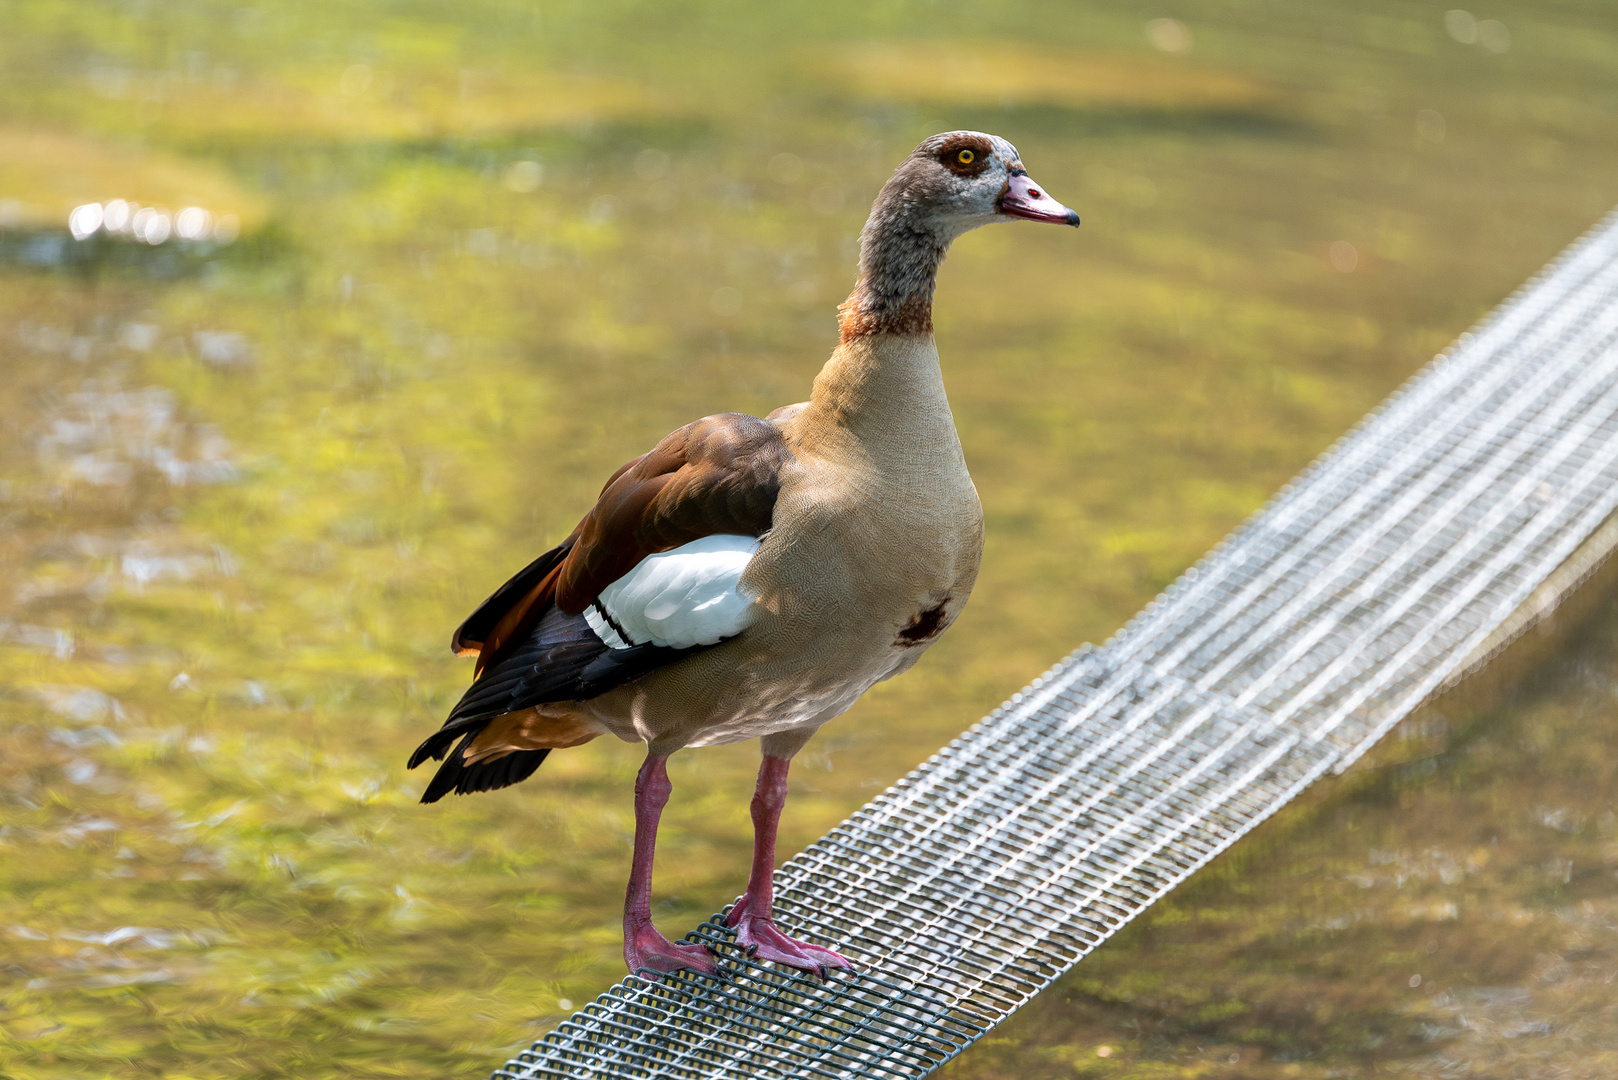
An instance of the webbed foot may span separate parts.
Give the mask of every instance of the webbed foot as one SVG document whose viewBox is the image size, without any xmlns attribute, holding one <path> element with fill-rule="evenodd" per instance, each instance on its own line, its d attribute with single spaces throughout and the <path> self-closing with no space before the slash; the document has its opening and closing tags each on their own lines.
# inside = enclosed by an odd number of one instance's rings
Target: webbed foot
<svg viewBox="0 0 1618 1080">
<path fill-rule="evenodd" d="M 790 937 L 779 929 L 771 918 L 755 916 L 747 912 L 748 902 L 746 897 L 735 906 L 727 917 L 727 922 L 737 930 L 737 943 L 755 957 L 818 974 L 824 982 L 832 970 L 855 970 L 853 963 L 835 951 Z"/>
<path fill-rule="evenodd" d="M 718 968 L 712 956 L 702 946 L 686 942 L 671 942 L 648 921 L 626 933 L 624 948 L 625 962 L 631 972 L 644 974 L 643 968 L 662 975 L 682 970 L 693 970 L 712 975 L 717 974 Z"/>
</svg>

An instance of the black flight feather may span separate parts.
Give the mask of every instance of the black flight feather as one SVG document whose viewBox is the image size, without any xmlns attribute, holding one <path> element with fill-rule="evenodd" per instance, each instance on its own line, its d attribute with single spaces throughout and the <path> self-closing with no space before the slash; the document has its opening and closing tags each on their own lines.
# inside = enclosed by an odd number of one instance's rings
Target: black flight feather
<svg viewBox="0 0 1618 1080">
<path fill-rule="evenodd" d="M 528 778 L 548 756 L 550 749 L 519 751 L 468 765 L 464 761 L 464 751 L 477 733 L 476 729 L 467 733 L 446 762 L 438 769 L 421 798 L 422 803 L 433 803 L 452 791 L 457 794 L 467 794 L 498 789 L 512 785 Z"/>
<path fill-rule="evenodd" d="M 452 638 L 452 649 L 457 652 L 480 647 L 507 612 L 567 557 L 573 546 L 573 541 L 569 539 L 536 559 L 501 586 L 482 603 L 457 629 Z"/>
<path fill-rule="evenodd" d="M 414 769 L 429 758 L 444 761 L 421 799 L 432 803 L 451 791 L 461 794 L 507 787 L 531 776 L 549 750 L 518 751 L 469 765 L 463 759 L 471 742 L 494 717 L 546 704 L 594 698 L 707 647 L 675 648 L 648 644 L 613 650 L 599 639 L 582 615 L 568 616 L 553 606 L 548 608 L 529 634 L 469 687 L 442 727 L 418 747 L 407 764 Z"/>
</svg>

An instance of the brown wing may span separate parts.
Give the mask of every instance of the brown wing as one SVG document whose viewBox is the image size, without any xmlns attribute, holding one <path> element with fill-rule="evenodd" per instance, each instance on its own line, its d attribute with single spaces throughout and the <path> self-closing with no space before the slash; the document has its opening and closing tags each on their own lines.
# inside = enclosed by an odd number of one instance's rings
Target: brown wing
<svg viewBox="0 0 1618 1080">
<path fill-rule="evenodd" d="M 654 449 L 619 472 L 605 487 L 598 501 L 576 530 L 574 544 L 560 567 L 554 603 L 566 614 L 580 614 L 607 587 L 646 557 L 716 533 L 759 536 L 770 528 L 782 468 L 790 455 L 777 424 L 744 414 L 718 414 L 697 421 L 666 436 Z"/>
<path fill-rule="evenodd" d="M 713 534 L 761 535 L 770 528 L 782 469 L 790 455 L 777 424 L 745 414 L 720 414 L 701 419 L 666 436 L 653 450 L 618 470 L 605 486 L 597 503 L 567 540 L 516 575 L 474 612 L 456 632 L 451 644 L 459 654 L 477 651 L 479 675 L 519 643 L 553 604 L 567 615 L 580 615 L 602 590 L 649 556 Z"/>
</svg>

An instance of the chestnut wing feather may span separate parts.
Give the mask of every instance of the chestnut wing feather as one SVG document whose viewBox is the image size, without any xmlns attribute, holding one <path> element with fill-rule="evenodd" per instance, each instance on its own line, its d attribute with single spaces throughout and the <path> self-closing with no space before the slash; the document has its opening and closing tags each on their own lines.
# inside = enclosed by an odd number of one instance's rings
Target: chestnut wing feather
<svg viewBox="0 0 1618 1080">
<path fill-rule="evenodd" d="M 574 538 L 570 537 L 564 543 L 540 556 L 497 589 L 456 629 L 451 642 L 452 651 L 461 656 L 478 654 L 501 622 L 514 609 L 533 604 L 540 599 L 545 581 L 567 556 Z"/>
<path fill-rule="evenodd" d="M 575 545 L 563 563 L 556 591 L 556 605 L 568 614 L 580 614 L 605 588 L 649 556 L 713 534 L 761 535 L 770 528 L 782 470 L 790 454 L 779 428 L 772 422 L 743 414 L 721 414 L 701 419 L 668 435 L 650 452 L 629 465 L 608 483 L 596 505 L 578 526 Z"/>
<path fill-rule="evenodd" d="M 788 449 L 776 423 L 744 414 L 719 414 L 698 420 L 668 435 L 651 451 L 620 468 L 607 482 L 596 504 L 564 542 L 529 565 L 493 593 L 456 631 L 451 644 L 458 654 L 478 653 L 477 676 L 490 669 L 522 641 L 553 604 L 567 615 L 580 615 L 603 589 L 649 556 L 713 534 L 761 535 L 769 529 Z"/>
</svg>

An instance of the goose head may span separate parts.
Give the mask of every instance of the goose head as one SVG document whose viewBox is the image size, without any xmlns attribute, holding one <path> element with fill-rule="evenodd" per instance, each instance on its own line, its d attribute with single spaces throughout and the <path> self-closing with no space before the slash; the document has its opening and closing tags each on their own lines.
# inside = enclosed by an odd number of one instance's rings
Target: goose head
<svg viewBox="0 0 1618 1080">
<path fill-rule="evenodd" d="M 1053 199 L 1029 176 L 1014 145 L 996 135 L 971 131 L 955 131 L 934 135 L 918 145 L 883 188 L 873 209 L 871 224 L 880 226 L 890 220 L 945 244 L 971 229 L 994 222 L 1020 219 L 1075 226 L 1081 222 L 1077 213 Z"/>
<path fill-rule="evenodd" d="M 838 310 L 843 342 L 883 333 L 909 335 L 932 333 L 931 308 L 938 269 L 953 240 L 973 228 L 994 222 L 1019 219 L 1078 226 L 1079 215 L 1051 197 L 1027 175 L 1016 148 L 998 136 L 972 131 L 955 131 L 932 136 L 914 150 L 882 188 L 861 234 L 859 277 L 853 293 Z"/>
</svg>

